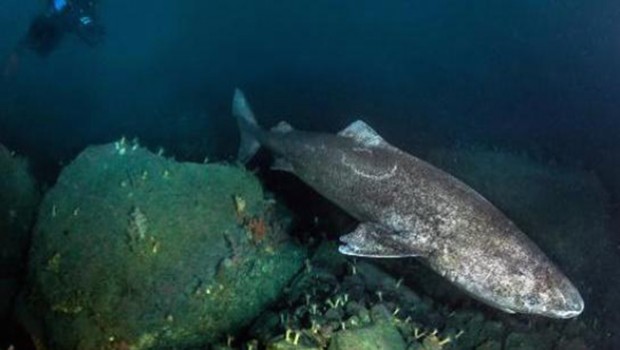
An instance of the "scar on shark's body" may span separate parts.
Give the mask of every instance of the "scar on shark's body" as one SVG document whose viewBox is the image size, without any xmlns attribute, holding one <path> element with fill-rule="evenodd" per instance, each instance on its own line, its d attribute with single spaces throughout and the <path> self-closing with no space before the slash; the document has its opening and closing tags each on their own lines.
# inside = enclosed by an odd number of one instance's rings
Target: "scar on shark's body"
<svg viewBox="0 0 620 350">
<path fill-rule="evenodd" d="M 380 174 L 374 174 L 368 173 L 356 167 L 354 163 L 349 162 L 345 154 L 342 154 L 341 159 L 342 164 L 348 167 L 357 175 L 367 178 L 377 180 L 384 180 L 393 177 L 396 172 L 398 168 L 398 164 L 393 164 L 392 168 Z"/>
</svg>

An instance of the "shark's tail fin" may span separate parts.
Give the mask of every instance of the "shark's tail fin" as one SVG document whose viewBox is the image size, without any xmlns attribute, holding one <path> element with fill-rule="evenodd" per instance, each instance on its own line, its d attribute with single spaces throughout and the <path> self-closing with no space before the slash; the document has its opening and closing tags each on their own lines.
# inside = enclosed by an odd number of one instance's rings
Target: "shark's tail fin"
<svg viewBox="0 0 620 350">
<path fill-rule="evenodd" d="M 238 160 L 244 163 L 248 162 L 253 157 L 260 147 L 260 144 L 257 138 L 261 131 L 257 123 L 253 113 L 243 93 L 240 89 L 235 89 L 232 106 L 232 111 L 233 115 L 237 120 L 240 132 L 240 144 L 238 152 Z"/>
</svg>

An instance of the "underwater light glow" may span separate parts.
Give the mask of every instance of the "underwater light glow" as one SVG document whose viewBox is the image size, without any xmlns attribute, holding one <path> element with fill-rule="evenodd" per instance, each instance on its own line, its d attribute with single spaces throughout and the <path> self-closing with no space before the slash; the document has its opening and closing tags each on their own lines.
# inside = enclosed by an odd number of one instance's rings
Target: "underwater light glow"
<svg viewBox="0 0 620 350">
<path fill-rule="evenodd" d="M 91 18 L 87 16 L 84 16 L 80 18 L 80 22 L 84 25 L 88 25 L 88 24 L 92 23 L 92 19 Z"/>
<path fill-rule="evenodd" d="M 53 4 L 54 8 L 56 11 L 60 11 L 65 8 L 67 4 L 66 0 L 54 0 Z"/>
</svg>

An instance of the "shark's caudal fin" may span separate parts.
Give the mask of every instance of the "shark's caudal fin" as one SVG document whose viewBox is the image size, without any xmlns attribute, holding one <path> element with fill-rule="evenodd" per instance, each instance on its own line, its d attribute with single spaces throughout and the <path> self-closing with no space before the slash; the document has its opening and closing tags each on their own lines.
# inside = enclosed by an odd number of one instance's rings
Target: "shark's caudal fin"
<svg viewBox="0 0 620 350">
<path fill-rule="evenodd" d="M 253 113 L 243 93 L 240 89 L 235 89 L 232 106 L 232 114 L 237 120 L 240 132 L 240 144 L 238 152 L 238 160 L 244 163 L 248 162 L 253 157 L 260 147 L 260 144 L 256 137 L 260 130 Z"/>
</svg>

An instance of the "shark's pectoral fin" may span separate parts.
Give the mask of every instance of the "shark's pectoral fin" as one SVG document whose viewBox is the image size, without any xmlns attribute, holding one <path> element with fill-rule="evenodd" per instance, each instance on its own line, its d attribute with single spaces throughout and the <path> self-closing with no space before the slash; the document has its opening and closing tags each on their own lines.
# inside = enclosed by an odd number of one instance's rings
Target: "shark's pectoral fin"
<svg viewBox="0 0 620 350">
<path fill-rule="evenodd" d="M 365 146 L 375 146 L 388 147 L 392 148 L 393 146 L 389 145 L 378 133 L 362 120 L 357 120 L 338 133 L 339 136 L 351 138 L 355 140 L 361 144 Z"/>
<path fill-rule="evenodd" d="M 344 254 L 349 255 L 368 257 L 392 258 L 418 256 L 423 255 L 423 251 L 413 245 L 404 243 L 403 233 L 392 231 L 381 225 L 373 223 L 361 223 L 354 231 L 341 237 L 340 240 L 343 244 L 339 247 L 339 251 Z"/>
</svg>

